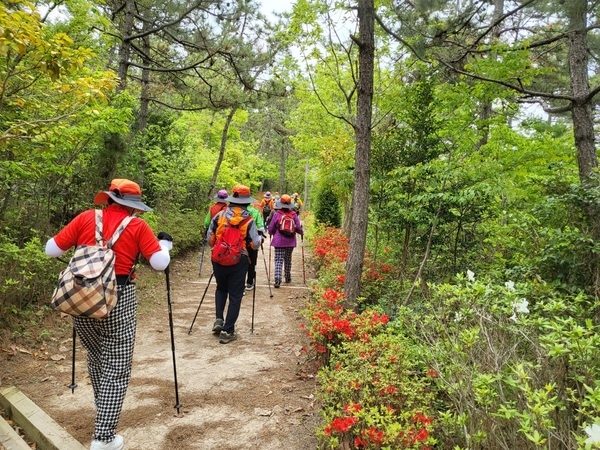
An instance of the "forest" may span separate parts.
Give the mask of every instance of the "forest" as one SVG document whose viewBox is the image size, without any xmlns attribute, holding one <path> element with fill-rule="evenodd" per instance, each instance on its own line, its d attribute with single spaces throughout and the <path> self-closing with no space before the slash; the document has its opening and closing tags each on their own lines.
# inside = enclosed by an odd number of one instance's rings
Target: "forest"
<svg viewBox="0 0 600 450">
<path fill-rule="evenodd" d="M 140 184 L 145 202 L 155 210 L 143 216 L 154 230 L 165 229 L 176 238 L 172 258 L 198 251 L 203 243 L 205 214 L 216 192 L 242 182 L 257 195 L 265 191 L 301 194 L 316 271 L 315 302 L 305 314 L 321 365 L 323 427 L 316 431 L 324 448 L 557 449 L 600 448 L 600 189 L 597 151 L 600 105 L 600 0 L 291 0 L 285 13 L 269 13 L 255 0 L 108 0 L 8 1 L 0 5 L 0 267 L 0 325 L 11 329 L 39 312 L 50 313 L 46 304 L 62 265 L 44 255 L 44 242 L 77 214 L 93 206 L 93 196 L 115 178 L 128 178 Z"/>
</svg>

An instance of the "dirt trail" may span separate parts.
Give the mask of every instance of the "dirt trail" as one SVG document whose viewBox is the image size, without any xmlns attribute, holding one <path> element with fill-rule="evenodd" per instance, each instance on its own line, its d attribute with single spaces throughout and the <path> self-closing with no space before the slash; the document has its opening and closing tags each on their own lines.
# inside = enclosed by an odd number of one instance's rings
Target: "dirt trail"
<svg viewBox="0 0 600 450">
<path fill-rule="evenodd" d="M 254 324 L 252 333 L 253 291 L 247 291 L 236 327 L 239 339 L 223 346 L 211 332 L 214 316 L 214 278 L 211 283 L 190 334 L 190 328 L 211 273 L 210 259 L 205 255 L 202 277 L 198 275 L 199 254 L 173 262 L 170 269 L 171 299 L 180 410 L 177 415 L 165 277 L 161 276 L 153 289 L 142 288 L 142 279 L 148 272 L 140 273 L 140 309 L 132 376 L 118 430 L 125 437 L 126 449 L 221 449 L 299 449 L 316 449 L 314 429 L 318 421 L 314 371 L 304 350 L 309 342 L 300 327 L 300 314 L 308 291 L 303 279 L 301 247 L 294 250 L 292 282 L 277 289 L 268 287 L 265 266 L 268 261 L 268 247 L 265 242 L 264 253 L 259 253 L 254 309 Z M 73 394 L 67 387 L 71 380 L 71 346 L 69 336 L 48 346 L 41 355 L 6 349 L 0 356 L 0 386 L 16 385 L 86 447 L 90 443 L 94 417 L 92 389 L 86 372 L 84 350 L 77 344 L 76 382 L 78 386 Z M 66 356 L 64 360 L 53 361 L 57 354 Z M 149 300 L 154 306 L 143 305 Z"/>
</svg>

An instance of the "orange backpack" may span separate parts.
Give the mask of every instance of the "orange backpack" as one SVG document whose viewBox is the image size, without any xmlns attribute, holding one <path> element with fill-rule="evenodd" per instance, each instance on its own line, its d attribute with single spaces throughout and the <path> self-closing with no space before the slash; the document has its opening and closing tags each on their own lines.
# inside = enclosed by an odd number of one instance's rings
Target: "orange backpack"
<svg viewBox="0 0 600 450">
<path fill-rule="evenodd" d="M 245 235 L 242 235 L 241 227 L 251 219 L 250 215 L 244 219 L 237 225 L 232 225 L 222 212 L 219 218 L 217 230 L 224 223 L 225 229 L 217 238 L 211 252 L 211 260 L 223 266 L 232 266 L 238 263 L 241 259 L 243 254 Z"/>
</svg>

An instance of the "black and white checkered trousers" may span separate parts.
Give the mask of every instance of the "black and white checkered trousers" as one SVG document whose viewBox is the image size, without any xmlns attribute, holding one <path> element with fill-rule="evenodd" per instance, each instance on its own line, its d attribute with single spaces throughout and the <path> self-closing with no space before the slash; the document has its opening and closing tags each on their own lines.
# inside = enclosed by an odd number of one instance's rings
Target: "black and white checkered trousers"
<svg viewBox="0 0 600 450">
<path fill-rule="evenodd" d="M 274 258 L 275 270 L 275 282 L 279 281 L 280 283 L 282 280 L 282 268 L 283 266 L 286 281 L 291 279 L 292 254 L 295 247 L 275 247 L 275 254 Z"/>
<path fill-rule="evenodd" d="M 87 351 L 87 360 L 88 370 L 92 384 L 96 409 L 95 425 L 93 438 L 98 440 L 107 442 L 113 440 L 131 375 L 133 353 L 135 340 L 136 326 L 137 297 L 135 283 L 119 287 L 119 299 L 115 307 L 106 319 L 99 320 L 83 317 L 74 317 L 74 325 L 82 343 Z"/>
</svg>

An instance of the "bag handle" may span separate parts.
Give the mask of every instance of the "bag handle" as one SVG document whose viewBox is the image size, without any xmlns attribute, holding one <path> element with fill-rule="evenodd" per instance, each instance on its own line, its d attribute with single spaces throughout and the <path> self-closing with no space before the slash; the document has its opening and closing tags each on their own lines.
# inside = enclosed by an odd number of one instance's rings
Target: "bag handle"
<svg viewBox="0 0 600 450">
<path fill-rule="evenodd" d="M 133 218 L 133 216 L 128 216 L 124 218 L 119 226 L 113 234 L 110 239 L 106 240 L 103 236 L 103 214 L 102 210 L 95 210 L 96 226 L 96 241 L 100 243 L 101 242 L 105 242 L 107 248 L 111 248 L 131 221 Z"/>
</svg>

